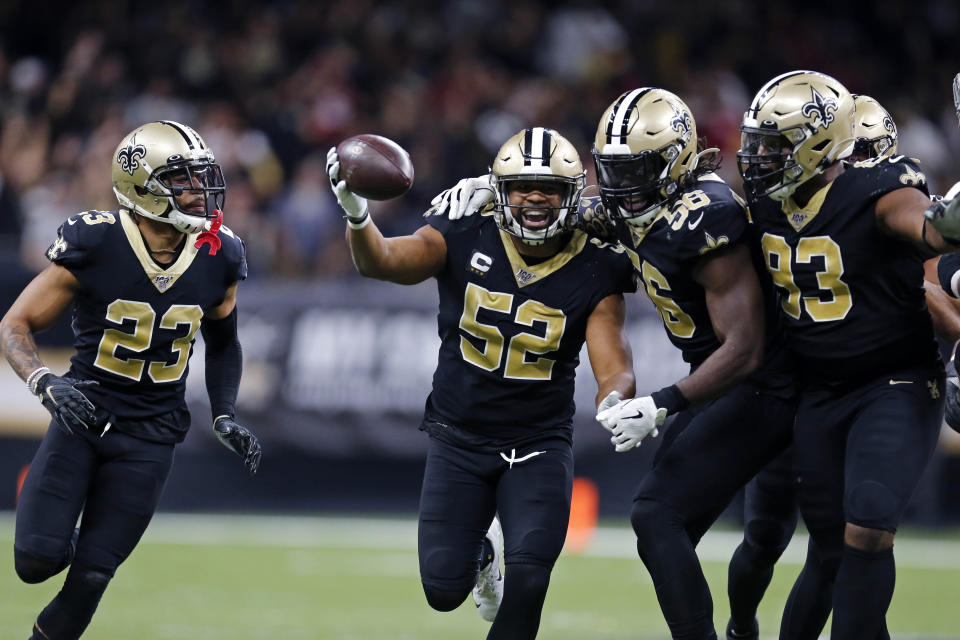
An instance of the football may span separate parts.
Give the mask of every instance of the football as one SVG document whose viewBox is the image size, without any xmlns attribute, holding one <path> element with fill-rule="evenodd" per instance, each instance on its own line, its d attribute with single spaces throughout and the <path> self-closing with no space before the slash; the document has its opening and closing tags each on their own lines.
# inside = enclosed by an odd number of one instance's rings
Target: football
<svg viewBox="0 0 960 640">
<path fill-rule="evenodd" d="M 351 191 L 360 196 L 374 200 L 386 200 L 399 197 L 408 191 L 414 181 L 414 169 L 407 151 L 390 139 L 375 134 L 360 134 L 341 141 L 336 147 L 340 163 L 339 175 L 341 179 L 345 180 Z"/>
</svg>

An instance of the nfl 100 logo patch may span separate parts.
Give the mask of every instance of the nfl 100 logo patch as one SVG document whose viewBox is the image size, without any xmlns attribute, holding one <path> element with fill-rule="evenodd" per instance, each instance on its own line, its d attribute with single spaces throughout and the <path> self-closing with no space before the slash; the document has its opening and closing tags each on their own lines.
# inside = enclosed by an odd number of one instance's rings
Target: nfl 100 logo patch
<svg viewBox="0 0 960 640">
<path fill-rule="evenodd" d="M 536 277 L 536 275 L 522 268 L 519 268 L 516 274 L 516 278 L 519 284 L 523 285 L 526 284 Z"/>
<path fill-rule="evenodd" d="M 168 275 L 156 275 L 155 278 L 155 285 L 158 290 L 162 292 L 165 291 L 172 282 L 174 278 Z"/>
</svg>

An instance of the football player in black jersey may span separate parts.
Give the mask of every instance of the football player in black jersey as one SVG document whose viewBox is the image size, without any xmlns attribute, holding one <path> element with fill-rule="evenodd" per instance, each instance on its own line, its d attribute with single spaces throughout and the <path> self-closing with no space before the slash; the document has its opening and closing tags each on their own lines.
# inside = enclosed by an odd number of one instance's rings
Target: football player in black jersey
<svg viewBox="0 0 960 640">
<path fill-rule="evenodd" d="M 640 443 L 645 431 L 658 428 L 668 414 L 677 414 L 657 452 L 652 470 L 640 482 L 631 517 L 640 556 L 651 574 L 663 614 L 674 638 L 716 638 L 711 595 L 694 550 L 699 540 L 744 483 L 789 446 L 795 403 L 792 371 L 780 342 L 773 289 L 763 290 L 757 272 L 761 267 L 759 252 L 752 252 L 747 214 L 742 202 L 714 172 L 713 150 L 699 151 L 695 122 L 688 108 L 677 96 L 661 89 L 641 88 L 622 94 L 602 115 L 593 147 L 602 202 L 583 200 L 583 214 L 588 220 L 599 206 L 615 224 L 620 242 L 627 247 L 649 296 L 661 316 L 668 336 L 690 365 L 690 374 L 674 385 L 644 397 L 623 401 L 597 415 L 598 422 L 613 430 L 618 452 Z M 634 435 L 623 447 L 618 429 Z"/>
<path fill-rule="evenodd" d="M 256 437 L 234 422 L 234 407 L 241 371 L 241 353 L 236 330 L 236 288 L 246 274 L 244 243 L 221 224 L 225 185 L 212 153 L 195 131 L 173 121 L 147 123 L 127 135 L 114 152 L 112 175 L 119 211 L 84 211 L 67 219 L 46 254 L 51 264 L 26 287 L 0 323 L 0 344 L 9 363 L 53 417 L 23 484 L 17 508 L 14 552 L 17 575 L 27 583 L 41 582 L 70 566 L 62 589 L 37 617 L 31 640 L 75 640 L 84 632 L 114 572 L 137 545 L 154 512 L 173 461 L 174 445 L 182 440 L 191 423 L 183 393 L 195 332 L 202 331 L 206 345 L 206 378 L 217 438 L 242 458 L 251 474 L 257 471 L 261 453 Z M 49 327 L 71 305 L 76 350 L 69 372 L 59 377 L 42 364 L 33 335 Z"/>
<path fill-rule="evenodd" d="M 421 428 L 430 436 L 421 497 L 418 546 L 422 584 L 429 606 L 444 612 L 458 607 L 471 592 L 483 618 L 494 621 L 487 638 L 535 638 L 552 568 L 564 543 L 569 514 L 573 474 L 572 437 L 574 374 L 584 342 L 598 385 L 597 400 L 615 392 L 628 397 L 635 391 L 632 359 L 624 331 L 624 292 L 636 289 L 630 261 L 620 247 L 588 238 L 582 231 L 566 231 L 565 220 L 578 205 L 585 175 L 575 148 L 554 130 L 534 126 L 513 136 L 500 148 L 487 181 L 495 200 L 477 215 L 453 221 L 431 208 L 425 225 L 409 236 L 384 238 L 368 214 L 366 201 L 354 195 L 340 178 L 335 148 L 328 155 L 330 181 L 348 219 L 347 241 L 360 274 L 405 285 L 436 277 L 439 293 L 438 331 L 441 341 L 439 359 Z M 499 568 L 497 514 L 502 527 L 506 571 Z"/>
<path fill-rule="evenodd" d="M 780 75 L 763 86 L 744 115 L 739 166 L 769 273 L 780 292 L 781 315 L 787 326 L 787 342 L 796 359 L 802 389 L 794 432 L 794 459 L 801 512 L 811 536 L 807 563 L 813 555 L 827 580 L 834 579 L 832 638 L 883 638 L 885 613 L 893 594 L 895 568 L 892 546 L 899 520 L 934 447 L 942 418 L 944 378 L 922 285 L 924 259 L 956 248 L 944 238 L 960 216 L 953 206 L 928 221 L 930 203 L 922 169 L 911 159 L 894 155 L 852 165 L 842 162 L 854 148 L 854 98 L 837 80 L 817 72 L 797 71 Z M 781 638 L 817 637 L 805 620 L 792 621 L 792 601 L 785 610 Z"/>
</svg>

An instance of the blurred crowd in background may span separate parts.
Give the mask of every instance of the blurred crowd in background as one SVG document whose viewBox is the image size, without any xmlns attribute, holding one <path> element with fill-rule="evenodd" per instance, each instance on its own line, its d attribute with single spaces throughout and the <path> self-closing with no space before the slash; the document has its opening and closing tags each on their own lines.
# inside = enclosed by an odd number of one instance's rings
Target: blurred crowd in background
<svg viewBox="0 0 960 640">
<path fill-rule="evenodd" d="M 723 151 L 722 175 L 739 189 L 736 167 L 740 117 L 756 91 L 770 77 L 800 67 L 833 74 L 853 92 L 872 95 L 891 111 L 900 129 L 900 151 L 921 159 L 933 191 L 943 192 L 960 177 L 960 141 L 949 81 L 960 69 L 955 26 L 960 23 L 960 6 L 953 0 L 820 4 L 624 0 L 598 3 L 515 0 L 455 0 L 443 3 L 412 0 L 280 0 L 259 3 L 239 0 L 143 3 L 126 0 L 85 0 L 60 6 L 9 0 L 0 4 L 0 259 L 37 271 L 45 265 L 43 254 L 63 219 L 84 209 L 116 209 L 110 185 L 110 156 L 122 136 L 142 122 L 169 118 L 194 126 L 213 149 L 227 178 L 226 220 L 247 242 L 252 278 L 340 277 L 354 272 L 343 239 L 341 213 L 325 179 L 325 154 L 339 140 L 358 133 L 377 133 L 394 139 L 411 152 L 417 180 L 407 197 L 373 205 L 374 218 L 387 235 L 412 232 L 433 196 L 463 177 L 485 172 L 501 142 L 524 126 L 554 127 L 576 144 L 593 180 L 590 150 L 598 117 L 619 93 L 638 86 L 662 86 L 680 95 L 691 106 L 701 135 Z"/>
</svg>

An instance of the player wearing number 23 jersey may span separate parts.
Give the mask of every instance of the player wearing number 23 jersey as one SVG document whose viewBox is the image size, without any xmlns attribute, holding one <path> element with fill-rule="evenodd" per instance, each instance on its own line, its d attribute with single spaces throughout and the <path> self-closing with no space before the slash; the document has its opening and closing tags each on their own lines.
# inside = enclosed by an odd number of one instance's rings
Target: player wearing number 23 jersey
<svg viewBox="0 0 960 640">
<path fill-rule="evenodd" d="M 87 211 L 67 218 L 46 253 L 50 263 L 23 291 L 0 323 L 0 341 L 8 361 L 53 418 L 27 472 L 17 506 L 14 558 L 17 575 L 26 583 L 42 582 L 70 566 L 61 590 L 36 618 L 31 640 L 81 637 L 115 571 L 137 545 L 153 515 L 172 465 L 175 445 L 182 441 L 192 421 L 183 396 L 188 363 L 197 331 L 202 331 L 206 348 L 206 381 L 216 437 L 242 458 L 251 475 L 257 471 L 262 453 L 256 437 L 233 420 L 243 358 L 237 334 L 236 291 L 247 270 L 243 243 L 222 224 L 226 188 L 220 166 L 194 129 L 171 120 L 142 124 L 120 142 L 112 158 L 112 182 L 120 208 L 114 211 Z M 70 307 L 75 350 L 69 371 L 61 377 L 44 366 L 32 335 L 50 326 Z"/>
<path fill-rule="evenodd" d="M 152 258 L 129 211 L 92 211 L 72 216 L 60 227 L 57 238 L 46 254 L 53 263 L 67 268 L 77 279 L 85 294 L 77 299 L 72 316 L 76 350 L 68 376 L 80 380 L 93 380 L 99 383 L 84 392 L 96 408 L 100 424 L 111 423 L 113 429 L 158 442 L 182 442 L 191 421 L 184 398 L 189 356 L 204 313 L 222 302 L 230 285 L 246 278 L 247 267 L 243 242 L 225 226 L 220 228 L 221 249 L 214 255 L 188 241 L 177 259 L 170 265 L 158 265 Z"/>
</svg>

